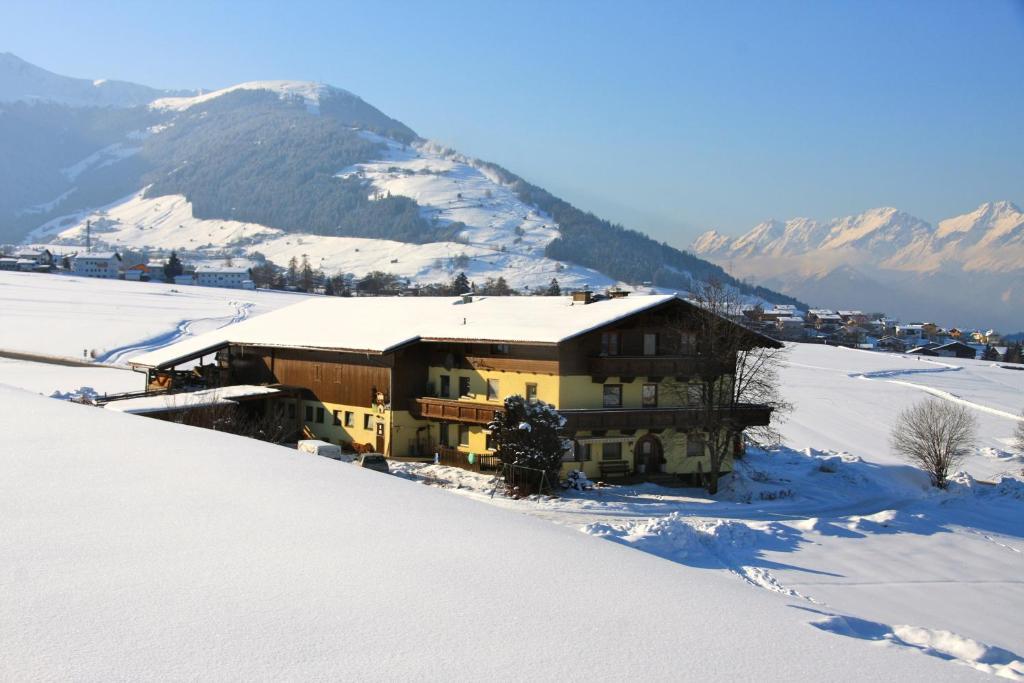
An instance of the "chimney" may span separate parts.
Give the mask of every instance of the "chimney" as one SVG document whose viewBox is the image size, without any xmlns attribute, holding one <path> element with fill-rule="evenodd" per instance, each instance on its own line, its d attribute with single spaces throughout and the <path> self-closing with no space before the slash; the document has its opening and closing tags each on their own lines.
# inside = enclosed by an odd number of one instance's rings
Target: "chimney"
<svg viewBox="0 0 1024 683">
<path fill-rule="evenodd" d="M 586 305 L 591 303 L 593 300 L 591 291 L 587 290 L 577 290 L 572 293 L 572 300 L 574 304 L 579 303 Z"/>
</svg>

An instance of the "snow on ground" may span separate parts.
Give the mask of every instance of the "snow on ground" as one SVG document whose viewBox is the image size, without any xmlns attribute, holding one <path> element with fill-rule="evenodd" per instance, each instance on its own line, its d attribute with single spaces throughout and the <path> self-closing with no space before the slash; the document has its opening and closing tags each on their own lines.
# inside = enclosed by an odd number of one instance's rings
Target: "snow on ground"
<svg viewBox="0 0 1024 683">
<path fill-rule="evenodd" d="M 86 211 L 52 220 L 33 231 L 28 240 L 67 246 L 85 244 L 86 220 L 90 221 L 93 238 L 112 248 L 157 249 L 207 253 L 209 259 L 221 260 L 224 254 L 247 255 L 259 252 L 272 262 L 284 268 L 292 257 L 308 256 L 313 266 L 329 274 L 352 273 L 359 277 L 374 270 L 390 272 L 422 284 L 450 281 L 460 271 L 479 283 L 489 277 L 503 276 L 513 287 L 546 287 L 553 277 L 565 288 L 589 284 L 596 288 L 617 284 L 614 280 L 592 270 L 543 257 L 543 246 L 553 236 L 540 217 L 522 218 L 529 210 L 522 205 L 507 215 L 493 218 L 496 226 L 484 226 L 470 236 L 471 243 L 445 242 L 414 244 L 385 240 L 292 233 L 252 223 L 194 218 L 190 202 L 179 194 L 145 199 L 143 190 L 96 211 Z M 515 245 L 514 225 L 526 225 L 525 245 Z M 470 219 L 469 215 L 457 212 L 458 220 Z M 506 238 L 508 247 L 505 252 L 500 249 Z M 485 217 L 491 214 L 481 210 L 476 212 Z M 506 187 L 500 191 L 511 194 Z"/>
<path fill-rule="evenodd" d="M 0 435 L 18 447 L 0 449 L 0 596 L 5 618 L 0 621 L 0 679 L 64 679 L 506 679 L 586 680 L 659 679 L 847 679 L 924 680 L 974 678 L 976 673 L 892 641 L 866 644 L 858 623 L 806 612 L 800 599 L 757 589 L 716 570 L 670 562 L 563 528 L 357 467 L 242 438 L 51 400 L 0 386 Z M 900 639 L 930 642 L 942 634 L 903 629 Z M 852 622 L 856 638 L 834 636 Z"/>
<path fill-rule="evenodd" d="M 965 464 L 965 470 L 982 479 L 1020 471 L 1024 466 L 1024 456 L 1011 452 L 1010 440 L 1024 405 L 1024 371 L 1008 369 L 991 362 L 943 358 L 924 358 L 806 344 L 789 345 L 788 363 L 781 376 L 786 397 L 795 404 L 795 411 L 781 427 L 787 445 L 800 449 L 807 447 L 843 451 L 882 463 L 902 462 L 900 456 L 892 452 L 889 443 L 889 433 L 899 411 L 929 396 L 968 405 L 979 422 L 979 447 Z"/>
<path fill-rule="evenodd" d="M 306 81 L 277 80 L 247 82 L 191 97 L 170 97 L 157 99 L 150 103 L 149 108 L 157 110 L 184 111 L 195 105 L 207 102 L 230 92 L 241 90 L 266 90 L 277 93 L 281 99 L 295 99 L 303 101 L 311 113 L 318 113 L 320 99 L 323 94 L 329 90 L 340 90 L 321 83 Z"/>
<path fill-rule="evenodd" d="M 4 319 L 0 329 L 0 351 L 18 351 L 80 359 L 95 352 L 95 361 L 120 364 L 130 356 L 306 299 L 305 295 L 277 292 L 241 290 L 95 279 L 71 276 L 8 272 L 0 272 L 0 310 Z"/>
<path fill-rule="evenodd" d="M 444 223 L 463 222 L 467 227 L 460 235 L 470 244 L 495 249 L 505 245 L 510 252 L 542 257 L 546 245 L 559 236 L 558 227 L 553 218 L 520 200 L 511 187 L 500 182 L 499 178 L 477 161 L 435 143 L 425 142 L 408 145 L 368 132 L 361 132 L 368 139 L 387 145 L 387 152 L 384 159 L 351 167 L 341 172 L 340 176 L 356 176 L 369 180 L 376 193 L 406 196 L 416 201 L 428 219 Z"/>
<path fill-rule="evenodd" d="M 129 369 L 103 366 L 66 366 L 0 357 L 0 384 L 17 387 L 47 396 L 73 394 L 87 396 L 109 394 L 140 390 L 144 383 L 143 376 Z"/>
<path fill-rule="evenodd" d="M 479 501 L 552 521 L 683 565 L 726 573 L 743 583 L 790 600 L 813 625 L 833 634 L 894 645 L 1009 678 L 1024 680 L 1024 654 L 1021 647 L 1024 582 L 1020 575 L 1024 551 L 1024 481 L 1009 478 L 997 486 L 978 485 L 967 476 L 958 477 L 949 494 L 931 490 L 924 474 L 905 465 L 877 465 L 848 454 L 782 449 L 750 452 L 714 499 L 698 489 L 672 489 L 649 484 L 601 487 L 588 491 L 565 491 L 557 498 L 538 496 L 516 502 L 503 496 L 494 476 L 434 465 L 391 463 L 396 474 Z"/>
</svg>

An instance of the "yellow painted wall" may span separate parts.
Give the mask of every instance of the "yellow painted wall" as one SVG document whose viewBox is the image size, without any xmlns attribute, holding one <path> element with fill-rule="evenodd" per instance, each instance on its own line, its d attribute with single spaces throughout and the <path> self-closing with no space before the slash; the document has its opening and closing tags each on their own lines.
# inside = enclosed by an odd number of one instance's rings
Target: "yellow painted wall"
<svg viewBox="0 0 1024 683">
<path fill-rule="evenodd" d="M 649 432 L 639 429 L 634 435 L 624 436 L 618 431 L 610 430 L 602 437 L 595 437 L 587 433 L 577 434 L 578 439 L 593 443 L 591 460 L 584 462 L 563 462 L 562 471 L 563 476 L 573 469 L 582 469 L 590 478 L 598 478 L 600 474 L 601 450 L 600 443 L 607 441 L 617 441 L 628 440 L 623 443 L 622 456 L 630 465 L 634 472 L 637 455 L 634 450 L 639 439 Z M 694 474 L 701 471 L 706 472 L 710 470 L 710 458 L 705 451 L 705 455 L 701 457 L 690 457 L 686 456 L 687 436 L 684 432 L 671 429 L 667 429 L 656 435 L 661 441 L 666 462 L 664 472 L 675 474 Z M 733 468 L 731 455 L 722 465 L 722 471 L 729 471 Z"/>
<path fill-rule="evenodd" d="M 590 376 L 574 376 L 561 376 L 560 389 L 561 404 L 557 407 L 568 409 L 573 408 L 582 408 L 599 409 L 603 407 L 603 384 L 594 382 Z M 685 386 L 673 379 L 664 379 L 658 383 L 658 407 L 685 407 Z M 629 383 L 621 382 L 616 376 L 606 379 L 606 384 L 622 384 L 622 408 L 642 408 L 642 386 L 647 382 L 642 378 L 637 378 Z"/>
<path fill-rule="evenodd" d="M 314 434 L 316 438 L 334 443 L 341 441 L 364 444 L 373 444 L 376 448 L 376 424 L 381 421 L 385 424 L 385 453 L 387 448 L 389 439 L 391 416 L 389 410 L 382 413 L 365 406 L 354 406 L 305 400 L 299 402 L 299 417 L 308 432 Z M 316 407 L 323 407 L 325 411 L 324 423 L 315 422 Z M 346 427 L 344 423 L 346 410 L 354 414 L 353 427 Z M 314 411 L 314 422 L 305 420 L 305 406 L 311 406 Z M 339 411 L 340 426 L 333 425 L 333 414 L 335 410 Z M 364 429 L 364 415 L 371 415 L 370 429 Z"/>
<path fill-rule="evenodd" d="M 551 374 L 531 373 L 511 371 L 460 369 L 448 370 L 442 367 L 428 367 L 428 382 L 432 384 L 436 392 L 440 392 L 440 375 L 448 375 L 451 379 L 451 392 L 449 398 L 478 402 L 500 404 L 509 396 L 516 395 L 526 396 L 526 383 L 537 384 L 537 399 L 558 406 L 560 398 L 560 385 L 559 376 Z M 487 401 L 487 382 L 490 378 L 499 380 L 499 391 L 498 400 Z M 457 397 L 460 377 L 470 377 L 470 395 L 465 397 Z"/>
</svg>

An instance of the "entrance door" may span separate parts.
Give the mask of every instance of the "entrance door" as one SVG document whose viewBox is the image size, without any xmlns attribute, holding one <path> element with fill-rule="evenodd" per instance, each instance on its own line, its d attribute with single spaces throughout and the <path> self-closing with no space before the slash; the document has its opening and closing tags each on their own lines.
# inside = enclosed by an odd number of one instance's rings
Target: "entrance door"
<svg viewBox="0 0 1024 683">
<path fill-rule="evenodd" d="M 381 421 L 376 426 L 376 452 L 380 453 L 384 453 L 385 442 L 384 433 L 384 425 Z"/>
<path fill-rule="evenodd" d="M 660 471 L 661 466 L 663 459 L 663 449 L 660 440 L 656 435 L 648 434 L 638 440 L 634 449 L 635 464 L 645 464 L 647 473 L 655 473 Z"/>
</svg>

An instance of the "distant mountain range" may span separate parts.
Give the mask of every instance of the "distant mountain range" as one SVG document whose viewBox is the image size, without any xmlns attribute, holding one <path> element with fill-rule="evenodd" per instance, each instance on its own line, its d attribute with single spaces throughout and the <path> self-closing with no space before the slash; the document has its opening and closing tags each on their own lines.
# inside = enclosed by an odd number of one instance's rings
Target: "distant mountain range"
<svg viewBox="0 0 1024 683">
<path fill-rule="evenodd" d="M 0 163 L 0 240 L 82 245 L 86 220 L 93 225 L 93 238 L 118 249 L 177 248 L 213 257 L 266 258 L 279 265 L 304 255 L 328 273 L 385 270 L 421 283 L 445 281 L 461 270 L 474 280 L 502 276 L 513 286 L 546 287 L 553 277 L 565 286 L 605 286 L 619 282 L 686 290 L 696 281 L 718 278 L 765 302 L 794 303 L 793 297 L 738 281 L 710 262 L 589 214 L 504 169 L 432 143 L 348 91 L 323 84 L 300 81 L 254 81 L 211 92 L 168 92 L 130 83 L 76 79 L 56 75 L 9 54 L 0 55 Z"/>
<path fill-rule="evenodd" d="M 872 309 L 907 318 L 927 318 L 948 325 L 997 326 L 1009 331 L 1024 329 L 1024 212 L 1010 201 L 987 202 L 971 212 L 932 224 L 894 208 L 875 208 L 855 216 L 821 222 L 804 218 L 760 223 L 744 235 L 733 238 L 711 231 L 702 235 L 692 244 L 691 251 L 724 266 L 731 274 L 754 280 L 820 306 Z"/>
</svg>

